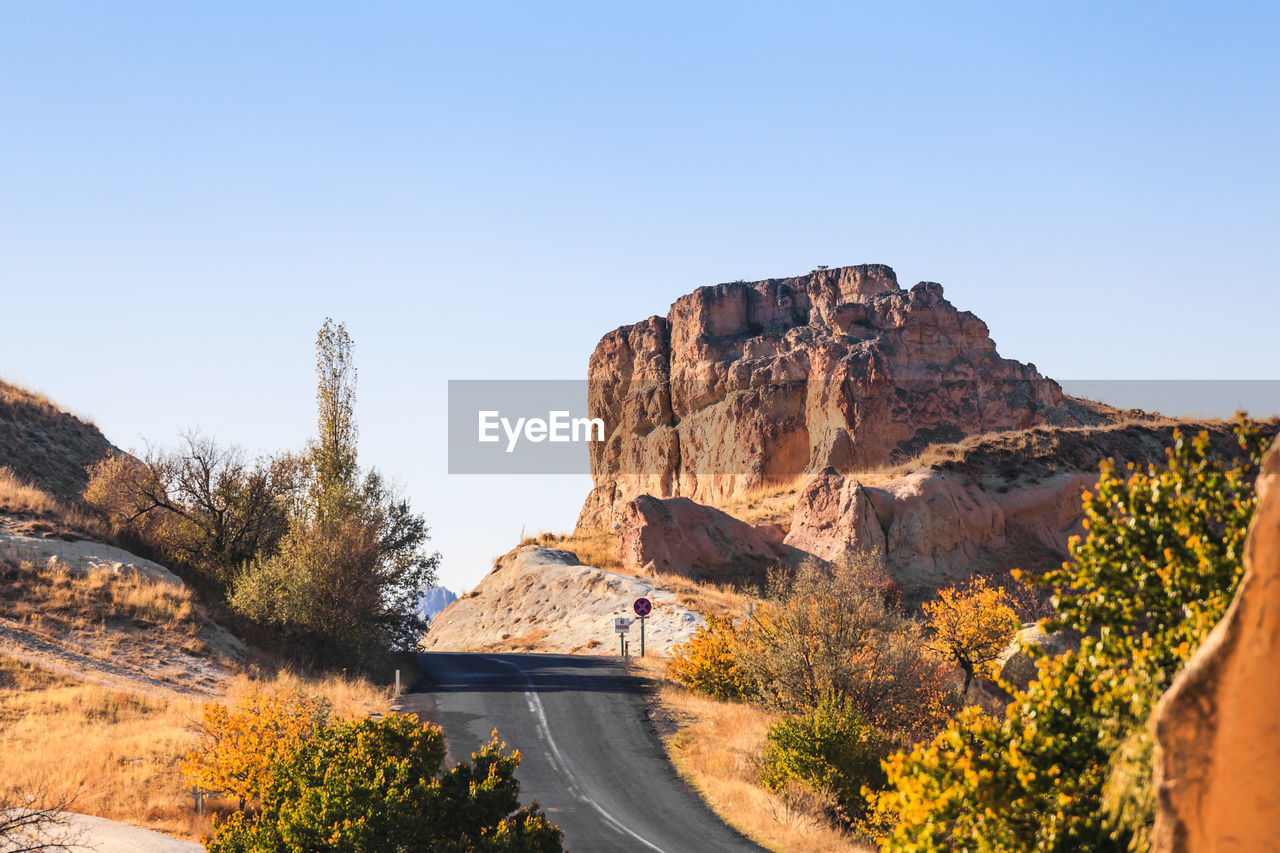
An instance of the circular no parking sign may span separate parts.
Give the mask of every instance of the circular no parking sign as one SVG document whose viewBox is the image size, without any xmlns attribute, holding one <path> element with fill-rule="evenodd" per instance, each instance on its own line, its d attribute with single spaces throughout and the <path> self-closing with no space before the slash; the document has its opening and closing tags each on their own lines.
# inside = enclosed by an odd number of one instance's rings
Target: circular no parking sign
<svg viewBox="0 0 1280 853">
<path fill-rule="evenodd" d="M 652 602 L 647 598 L 642 597 L 635 600 L 633 607 L 636 614 L 641 617 L 645 617 L 649 615 L 652 609 Z"/>
</svg>

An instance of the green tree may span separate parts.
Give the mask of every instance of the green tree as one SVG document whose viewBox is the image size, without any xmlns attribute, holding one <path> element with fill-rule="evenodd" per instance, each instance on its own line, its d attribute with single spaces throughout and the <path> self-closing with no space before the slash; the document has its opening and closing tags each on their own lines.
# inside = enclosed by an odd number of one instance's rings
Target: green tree
<svg viewBox="0 0 1280 853">
<path fill-rule="evenodd" d="M 357 373 L 353 359 L 353 343 L 343 323 L 335 325 L 331 319 L 327 319 L 317 335 L 316 350 L 318 438 L 311 450 L 313 476 L 311 497 L 315 519 L 319 522 L 340 521 L 353 511 L 358 491 L 357 428 L 354 413 Z"/>
<path fill-rule="evenodd" d="M 834 816 L 847 824 L 858 824 L 863 818 L 868 805 L 860 792 L 865 785 L 876 791 L 883 787 L 886 775 L 880 764 L 891 750 L 890 742 L 863 718 L 847 699 L 828 697 L 807 711 L 785 715 L 769 727 L 760 776 L 762 782 L 774 792 L 782 791 L 794 780 L 833 800 L 836 805 Z"/>
<path fill-rule="evenodd" d="M 289 528 L 276 553 L 255 561 L 236 579 L 230 604 L 243 615 L 276 628 L 308 649 L 319 662 L 368 662 L 387 650 L 411 648 L 426 627 L 414 609 L 418 592 L 434 583 L 438 554 L 427 554 L 428 526 L 375 470 L 359 475 L 354 410 L 356 371 L 352 361 L 352 343 L 344 327 L 327 319 L 317 338 L 317 392 L 319 436 L 310 449 L 302 498 L 293 507 Z"/>
<path fill-rule="evenodd" d="M 562 831 L 547 820 L 537 805 L 519 808 L 519 785 L 514 775 L 521 757 L 493 739 L 476 754 L 442 774 L 446 746 L 440 728 L 420 725 L 412 715 L 392 714 L 380 719 L 362 719 L 327 726 L 278 765 L 263 795 L 261 812 L 252 816 L 239 811 L 215 827 L 215 836 L 208 846 L 210 853 L 387 853 L 418 850 L 445 853 L 560 853 Z"/>
<path fill-rule="evenodd" d="M 1120 851 L 1145 849 L 1153 810 L 1148 722 L 1155 702 L 1224 612 L 1242 572 L 1243 541 L 1257 501 L 1253 488 L 1265 443 L 1255 426 L 1243 418 L 1235 429 L 1241 452 L 1228 460 L 1213 453 L 1207 434 L 1189 439 L 1177 433 L 1165 466 L 1132 467 L 1124 477 L 1110 464 L 1103 466 L 1098 489 L 1084 498 L 1089 535 L 1070 544 L 1075 562 L 1050 575 L 1063 624 L 1098 634 L 1083 641 L 1081 651 L 1040 661 L 1038 678 L 1014 698 L 1001 720 L 969 708 L 931 742 L 888 762 L 889 789 L 877 797 L 876 812 L 893 829 L 882 841 L 886 851 Z"/>
</svg>

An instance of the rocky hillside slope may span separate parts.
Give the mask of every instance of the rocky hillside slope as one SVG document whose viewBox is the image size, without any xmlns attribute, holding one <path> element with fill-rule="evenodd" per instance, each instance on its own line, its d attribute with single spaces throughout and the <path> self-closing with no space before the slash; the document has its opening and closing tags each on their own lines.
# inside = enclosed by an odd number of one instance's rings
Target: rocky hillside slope
<svg viewBox="0 0 1280 853">
<path fill-rule="evenodd" d="M 433 619 L 421 645 L 426 651 L 535 651 L 553 653 L 618 654 L 618 642 L 613 620 L 619 617 L 634 618 L 632 603 L 641 596 L 649 597 L 655 607 L 646 625 L 646 645 L 652 653 L 666 655 L 674 645 L 686 640 L 703 622 L 702 617 L 679 605 L 674 594 L 636 578 L 582 565 L 572 552 L 526 544 L 497 559 L 492 570 L 472 592 L 449 605 Z M 639 649 L 638 624 L 629 635 L 635 654 Z"/>
<path fill-rule="evenodd" d="M 820 270 L 798 277 L 706 286 L 676 300 L 667 313 L 605 334 L 588 364 L 589 411 L 606 422 L 607 440 L 591 446 L 591 469 L 595 487 L 580 516 L 579 530 L 607 528 L 624 501 L 643 493 L 659 497 L 680 495 L 712 504 L 769 484 L 787 483 L 829 467 L 841 474 L 908 460 L 929 446 L 978 434 L 1037 425 L 1095 425 L 1109 420 L 1102 408 L 1066 397 L 1059 386 L 1029 365 L 1000 357 L 984 323 L 972 313 L 957 310 L 944 297 L 941 285 L 924 281 L 905 291 L 887 265 L 866 265 Z"/>
<path fill-rule="evenodd" d="M 34 486 L 67 504 L 78 501 L 88 482 L 86 467 L 119 450 L 112 445 L 94 425 L 58 408 L 46 398 L 0 380 L 0 468 L 8 468 L 16 478 Z"/>
<path fill-rule="evenodd" d="M 1178 429 L 1187 434 L 1206 430 L 1217 453 L 1233 456 L 1238 450 L 1230 423 L 1149 421 L 1082 428 L 1042 427 L 978 437 L 960 443 L 935 447 L 922 459 L 894 471 L 880 472 L 868 477 L 842 476 L 831 468 L 809 479 L 800 491 L 785 544 L 829 560 L 849 552 L 881 557 L 909 603 L 928 598 L 936 589 L 976 573 L 1001 577 L 1014 567 L 1035 574 L 1054 568 L 1068 557 L 1068 539 L 1082 533 L 1082 493 L 1096 485 L 1101 461 L 1112 458 L 1119 466 L 1162 460 Z M 1276 423 L 1267 423 L 1263 431 L 1275 433 Z"/>
</svg>

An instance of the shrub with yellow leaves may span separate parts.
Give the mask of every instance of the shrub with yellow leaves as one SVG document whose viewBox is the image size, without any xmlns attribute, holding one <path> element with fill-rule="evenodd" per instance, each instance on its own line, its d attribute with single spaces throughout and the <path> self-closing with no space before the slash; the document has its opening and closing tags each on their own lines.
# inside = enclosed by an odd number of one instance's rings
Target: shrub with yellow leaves
<svg viewBox="0 0 1280 853">
<path fill-rule="evenodd" d="M 329 719 L 330 707 L 326 700 L 295 690 L 270 690 L 256 689 L 245 695 L 233 708 L 219 702 L 203 703 L 199 744 L 183 758 L 180 766 L 187 783 L 213 793 L 223 793 L 238 799 L 240 808 L 261 797 L 276 765 L 317 732 Z"/>
<path fill-rule="evenodd" d="M 737 629 L 732 620 L 708 616 L 706 623 L 697 630 L 689 640 L 674 649 L 668 665 L 668 673 L 673 680 L 690 690 L 720 699 L 745 699 L 753 693 L 753 683 L 738 664 L 738 646 L 740 642 Z"/>
<path fill-rule="evenodd" d="M 989 587 L 983 578 L 975 576 L 962 586 L 945 588 L 939 591 L 938 598 L 924 605 L 922 610 L 932 632 L 929 647 L 960 667 L 964 674 L 963 692 L 966 696 L 975 675 L 987 675 L 993 663 L 1015 635 L 1020 624 L 1003 589 L 998 587 Z"/>
</svg>

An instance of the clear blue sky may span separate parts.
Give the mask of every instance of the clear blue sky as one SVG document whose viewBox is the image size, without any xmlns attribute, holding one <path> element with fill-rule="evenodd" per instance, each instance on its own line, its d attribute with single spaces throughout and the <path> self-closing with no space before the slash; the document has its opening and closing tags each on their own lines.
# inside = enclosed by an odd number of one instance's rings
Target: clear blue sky
<svg viewBox="0 0 1280 853">
<path fill-rule="evenodd" d="M 1031 361 L 1055 378 L 1276 378 L 1280 87 L 1278 8 L 1272 4 L 1096 3 L 661 4 L 157 3 L 3 3 L 0 17 L 0 373 L 91 417 L 118 446 L 167 445 L 189 426 L 256 451 L 300 446 L 314 429 L 312 339 L 327 314 L 346 321 L 357 345 L 362 460 L 395 476 L 431 522 L 449 586 L 470 587 L 522 529 L 569 528 L 588 485 L 583 478 L 510 480 L 446 476 L 444 389 L 449 378 L 578 378 L 600 333 L 664 310 L 675 297 L 705 283 L 800 273 L 818 264 L 891 263 L 903 281 L 940 280 L 953 303 L 986 319 L 1003 355 Z"/>
</svg>

